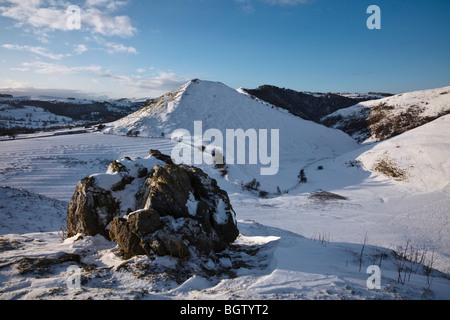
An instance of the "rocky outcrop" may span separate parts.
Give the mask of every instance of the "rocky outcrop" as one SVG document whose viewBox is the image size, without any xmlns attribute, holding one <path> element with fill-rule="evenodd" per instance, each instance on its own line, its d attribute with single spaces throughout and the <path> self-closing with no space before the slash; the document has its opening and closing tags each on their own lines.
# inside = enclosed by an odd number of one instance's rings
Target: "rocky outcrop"
<svg viewBox="0 0 450 320">
<path fill-rule="evenodd" d="M 119 205 L 114 199 L 110 190 L 103 189 L 96 185 L 95 178 L 91 176 L 83 179 L 78 183 L 74 194 L 68 206 L 67 223 L 68 235 L 73 236 L 78 233 L 82 233 L 88 235 L 93 235 L 100 234 L 107 237 L 109 233 L 105 230 L 108 224 L 118 212 Z"/>
<path fill-rule="evenodd" d="M 191 250 L 206 254 L 223 250 L 236 239 L 239 233 L 234 212 L 227 193 L 218 186 L 216 180 L 212 179 L 200 169 L 172 163 L 171 158 L 151 149 L 149 157 L 142 159 L 125 158 L 113 162 L 106 173 L 93 175 L 80 181 L 69 205 L 67 216 L 67 226 L 70 237 L 79 233 L 90 235 L 100 234 L 113 241 L 117 242 L 123 254 L 127 258 L 137 255 L 169 255 L 184 258 L 189 256 Z"/>
</svg>

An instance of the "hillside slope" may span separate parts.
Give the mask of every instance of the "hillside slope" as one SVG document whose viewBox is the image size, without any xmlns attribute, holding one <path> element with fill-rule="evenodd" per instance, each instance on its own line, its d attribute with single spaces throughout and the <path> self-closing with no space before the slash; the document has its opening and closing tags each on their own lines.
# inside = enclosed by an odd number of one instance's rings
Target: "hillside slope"
<svg viewBox="0 0 450 320">
<path fill-rule="evenodd" d="M 130 132 L 134 132 L 143 137 L 170 137 L 176 129 L 186 129 L 192 136 L 199 133 L 194 133 L 194 121 L 201 121 L 203 133 L 209 129 L 216 129 L 220 131 L 224 138 L 222 151 L 228 164 L 232 162 L 225 152 L 226 139 L 226 131 L 241 129 L 245 130 L 254 129 L 258 134 L 260 129 L 268 129 L 265 136 L 268 140 L 268 156 L 273 151 L 277 141 L 271 141 L 271 129 L 279 130 L 279 172 L 273 176 L 264 176 L 260 173 L 262 168 L 267 166 L 249 164 L 249 157 L 256 154 L 246 154 L 246 164 L 228 166 L 227 179 L 235 184 L 247 183 L 255 178 L 261 182 L 261 189 L 270 192 L 275 192 L 278 187 L 284 190 L 290 188 L 298 183 L 297 176 L 302 168 L 308 163 L 315 160 L 334 156 L 347 152 L 358 147 L 357 143 L 347 135 L 339 130 L 331 129 L 313 122 L 304 120 L 272 105 L 254 100 L 221 83 L 205 81 L 193 80 L 178 89 L 159 98 L 140 110 L 122 119 L 106 125 L 104 133 L 124 135 Z M 205 139 L 204 146 L 211 143 Z M 262 145 L 258 140 L 258 148 Z"/>
<path fill-rule="evenodd" d="M 352 106 L 353 106 L 364 98 L 353 98 L 331 93 L 323 94 L 299 92 L 294 90 L 281 88 L 269 85 L 265 85 L 254 89 L 242 89 L 244 92 L 277 106 L 285 109 L 295 115 L 299 116 L 304 119 L 319 122 L 321 118 L 338 110 Z M 374 98 L 372 97 L 366 97 L 366 101 Z"/>
<path fill-rule="evenodd" d="M 364 102 L 348 108 L 339 110 L 321 119 L 321 123 L 327 126 L 341 130 L 347 133 L 359 142 L 368 142 L 384 140 L 402 133 L 427 123 L 444 115 L 450 113 L 450 86 L 436 89 L 418 91 L 401 94 L 382 99 Z"/>
<path fill-rule="evenodd" d="M 386 140 L 379 143 L 369 150 L 360 155 L 357 160 L 361 162 L 366 169 L 382 174 L 393 179 L 407 183 L 411 186 L 420 190 L 429 191 L 439 190 L 445 188 L 450 182 L 450 115 L 446 115 L 422 126 L 404 133 L 391 139 Z"/>
</svg>

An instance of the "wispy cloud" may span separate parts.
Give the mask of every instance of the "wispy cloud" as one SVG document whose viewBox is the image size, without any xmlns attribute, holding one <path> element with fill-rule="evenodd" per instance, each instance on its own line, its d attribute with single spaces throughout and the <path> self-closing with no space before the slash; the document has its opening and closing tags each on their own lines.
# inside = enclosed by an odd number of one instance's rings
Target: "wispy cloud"
<svg viewBox="0 0 450 320">
<path fill-rule="evenodd" d="M 98 65 L 71 66 L 67 66 L 61 63 L 51 63 L 37 60 L 39 61 L 23 62 L 20 68 L 10 68 L 10 70 L 28 72 L 45 75 L 57 74 L 58 75 L 70 75 L 71 77 L 82 76 L 88 76 L 96 84 L 102 84 L 102 80 L 111 79 L 113 87 L 116 86 L 120 88 L 128 87 L 131 90 L 127 90 L 128 94 L 132 94 L 144 97 L 156 97 L 175 89 L 186 83 L 189 79 L 179 76 L 172 72 L 162 72 L 164 71 L 155 72 L 153 76 L 148 77 L 140 75 L 127 75 L 117 74 Z M 146 71 L 144 69 L 139 71 Z"/>
<path fill-rule="evenodd" d="M 310 0 L 258 0 L 260 1 L 268 3 L 274 5 L 287 5 L 294 6 L 300 4 L 304 4 L 312 1 Z"/>
<path fill-rule="evenodd" d="M 287 6 L 295 6 L 301 4 L 305 4 L 313 1 L 315 0 L 235 0 L 236 3 L 240 6 L 242 10 L 248 13 L 252 13 L 256 11 L 255 7 L 254 2 L 259 2 L 266 3 L 270 5 Z"/>
<path fill-rule="evenodd" d="M 47 49 L 43 47 L 37 46 L 20 45 L 10 44 L 5 44 L 0 47 L 10 50 L 25 51 L 29 52 L 45 57 L 49 58 L 53 60 L 60 60 L 67 55 L 61 54 L 55 54 L 51 52 Z"/>
<path fill-rule="evenodd" d="M 106 13 L 99 9 L 95 8 L 89 8 L 82 12 L 82 17 L 83 25 L 87 24 L 90 31 L 96 33 L 100 34 L 104 36 L 119 36 L 124 38 L 133 36 L 137 32 L 136 28 L 132 26 L 131 19 L 127 16 L 124 15 L 120 16 L 111 16 L 110 14 Z"/>
<path fill-rule="evenodd" d="M 100 36 L 96 35 L 92 35 L 92 36 L 85 37 L 85 40 L 94 42 L 99 45 L 102 46 L 101 50 L 104 50 L 110 54 L 118 53 L 137 54 L 139 53 L 135 47 L 125 45 L 121 43 L 111 42 L 108 41 L 104 38 Z"/>
<path fill-rule="evenodd" d="M 51 63 L 40 61 L 34 61 L 32 62 L 26 62 L 22 63 L 24 71 L 32 71 L 36 73 L 43 74 L 61 74 L 59 75 L 68 74 L 73 74 L 85 72 L 89 72 L 96 73 L 101 71 L 102 67 L 97 65 L 81 66 L 71 67 L 60 64 L 55 63 Z M 20 71 L 20 68 L 16 68 L 15 71 Z"/>
<path fill-rule="evenodd" d="M 137 54 L 137 49 L 133 47 L 129 46 L 124 46 L 126 45 L 115 43 L 109 42 L 104 45 L 107 47 L 107 51 L 110 53 L 128 53 Z"/>
<path fill-rule="evenodd" d="M 44 96 L 48 96 L 59 97 L 64 98 L 69 97 L 93 99 L 105 99 L 109 98 L 105 95 L 101 95 L 81 90 L 74 89 L 48 88 L 41 88 L 33 86 L 27 82 L 21 82 L 9 79 L 7 79 L 0 82 L 0 91 L 9 94 L 16 96 L 29 96 L 33 97 Z"/>
<path fill-rule="evenodd" d="M 252 4 L 251 0 L 235 0 L 236 3 L 238 3 L 242 10 L 247 13 L 253 13 L 255 10 L 253 5 Z"/>
<path fill-rule="evenodd" d="M 85 5 L 88 7 L 96 7 L 103 8 L 109 11 L 115 11 L 124 6 L 128 4 L 129 1 L 113 0 L 86 0 Z"/>
<path fill-rule="evenodd" d="M 127 76 L 114 74 L 110 72 L 101 72 L 97 73 L 97 75 L 104 78 L 108 78 L 117 81 L 120 86 L 126 86 L 132 88 L 135 94 L 140 94 L 143 96 L 159 96 L 167 92 L 175 89 L 186 83 L 189 79 L 179 76 L 172 72 L 166 72 L 158 71 L 154 77 L 131 76 Z"/>
<path fill-rule="evenodd" d="M 85 44 L 80 44 L 75 47 L 74 52 L 78 55 L 84 54 L 83 53 L 88 51 L 88 49 Z"/>
</svg>

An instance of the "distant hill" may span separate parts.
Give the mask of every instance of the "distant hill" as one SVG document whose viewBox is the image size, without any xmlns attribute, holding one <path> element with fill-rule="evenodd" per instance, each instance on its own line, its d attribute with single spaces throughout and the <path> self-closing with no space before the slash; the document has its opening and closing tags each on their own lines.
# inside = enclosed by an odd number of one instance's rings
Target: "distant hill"
<svg viewBox="0 0 450 320">
<path fill-rule="evenodd" d="M 381 141 L 398 135 L 407 131 L 423 125 L 436 119 L 442 116 L 450 113 L 450 87 L 444 87 L 435 89 L 418 91 L 405 93 L 377 100 L 362 102 L 354 106 L 339 110 L 322 118 L 321 121 L 324 125 L 344 131 L 359 142 Z"/>
<path fill-rule="evenodd" d="M 254 98 L 260 99 L 279 107 L 286 109 L 291 113 L 304 119 L 319 122 L 321 118 L 340 109 L 352 106 L 359 102 L 368 100 L 377 99 L 384 96 L 375 93 L 368 95 L 354 95 L 347 94 L 348 96 L 330 93 L 317 93 L 301 92 L 289 89 L 281 88 L 270 85 L 264 85 L 254 89 L 240 89 Z"/>
<path fill-rule="evenodd" d="M 47 97 L 32 98 L 28 97 L 13 97 L 9 95 L 2 95 L 0 101 L 0 105 L 9 105 L 16 108 L 22 108 L 26 106 L 39 107 L 56 115 L 68 117 L 74 120 L 78 120 L 98 122 L 108 122 L 116 120 L 129 114 L 141 108 L 152 100 L 140 100 L 134 101 L 129 99 L 109 100 L 95 100 L 68 98 L 64 99 L 59 98 Z"/>
<path fill-rule="evenodd" d="M 114 121 L 128 115 L 150 103 L 152 100 L 134 100 L 126 99 L 98 101 L 94 100 L 70 98 L 43 97 L 13 97 L 12 95 L 0 94 L 0 136 L 12 136 L 18 134 L 35 132 L 40 130 L 55 129 L 77 125 L 87 125 Z"/>
</svg>

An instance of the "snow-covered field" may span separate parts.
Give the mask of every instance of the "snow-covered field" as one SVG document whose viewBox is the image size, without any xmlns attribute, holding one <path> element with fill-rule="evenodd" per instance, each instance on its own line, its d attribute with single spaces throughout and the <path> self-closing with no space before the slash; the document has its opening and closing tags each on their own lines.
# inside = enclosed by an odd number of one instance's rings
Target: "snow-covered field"
<svg viewBox="0 0 450 320">
<path fill-rule="evenodd" d="M 94 133 L 48 137 L 32 139 L 22 139 L 14 141 L 1 141 L 0 184 L 15 187 L 23 187 L 30 191 L 69 202 L 77 182 L 92 173 L 104 172 L 112 161 L 125 156 L 135 157 L 139 156 L 144 157 L 148 155 L 149 150 L 157 146 L 163 152 L 168 152 L 174 144 L 169 140 L 153 140 L 138 138 L 133 139 Z M 26 138 L 25 134 L 20 138 Z"/>
<path fill-rule="evenodd" d="M 383 147 L 383 143 L 312 163 L 305 169 L 309 183 L 300 185 L 281 195 L 261 198 L 224 179 L 212 168 L 204 167 L 229 194 L 239 222 L 240 236 L 234 245 L 219 260 L 210 262 L 211 270 L 227 269 L 234 274 L 218 274 L 207 277 L 196 276 L 174 279 L 169 271 L 176 270 L 178 262 L 175 258 L 163 257 L 153 261 L 144 256 L 125 261 L 116 256 L 116 245 L 99 236 L 66 239 L 63 243 L 60 226 L 64 224 L 65 208 L 74 191 L 76 183 L 86 175 L 105 171 L 110 161 L 126 156 L 145 157 L 150 149 L 158 149 L 169 154 L 174 143 L 167 139 L 131 138 L 94 133 L 81 135 L 61 136 L 1 142 L 0 184 L 29 190 L 2 188 L 0 199 L 1 230 L 0 243 L 0 299 L 299 299 L 450 299 L 449 260 L 449 186 L 436 190 L 417 190 L 405 182 L 394 180 L 349 163 L 359 153 L 364 164 L 364 154 Z M 433 259 L 435 270 L 428 276 L 423 267 L 411 264 L 413 272 L 401 271 L 406 278 L 404 284 L 398 282 L 398 271 L 391 250 L 409 243 L 411 252 L 425 253 L 425 265 Z M 83 265 L 81 288 L 74 290 L 67 288 L 67 280 L 71 274 L 66 270 L 70 264 Z M 381 264 L 381 289 L 368 290 L 366 282 L 370 275 L 366 273 L 368 266 Z M 344 196 L 349 200 L 338 200 L 309 197 L 318 188 Z M 164 272 L 149 274 L 148 266 L 164 266 Z M 324 170 L 316 170 L 320 164 Z"/>
</svg>

